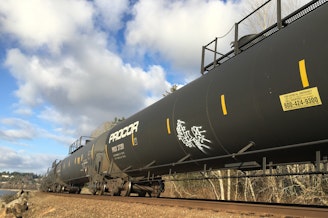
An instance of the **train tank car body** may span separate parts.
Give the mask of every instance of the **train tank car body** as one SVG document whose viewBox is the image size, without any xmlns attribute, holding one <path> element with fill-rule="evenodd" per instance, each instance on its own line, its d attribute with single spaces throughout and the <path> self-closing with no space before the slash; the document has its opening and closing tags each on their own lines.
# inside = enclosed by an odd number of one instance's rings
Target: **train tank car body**
<svg viewBox="0 0 328 218">
<path fill-rule="evenodd" d="M 118 124 L 113 128 L 82 146 L 79 144 L 70 150 L 68 157 L 58 163 L 54 162 L 52 168 L 47 175 L 42 186 L 44 190 L 60 191 L 64 189 L 79 190 L 85 183 L 89 183 L 89 187 L 92 193 L 107 191 L 112 195 L 120 195 L 129 196 L 131 192 L 143 196 L 147 193 L 152 196 L 159 196 L 164 189 L 164 182 L 161 176 L 165 174 L 224 168 L 251 169 L 270 168 L 282 163 L 311 162 L 321 163 L 328 159 L 328 64 L 325 53 L 328 49 L 328 30 L 325 26 L 328 19 L 328 5 L 325 0 L 313 1 L 282 21 L 282 28 L 278 29 L 278 23 L 274 27 L 254 36 L 243 38 L 252 40 L 248 43 L 239 45 L 242 41 L 234 42 L 235 50 L 212 63 L 213 67 L 203 76 Z"/>
<path fill-rule="evenodd" d="M 109 133 L 107 142 L 109 158 L 113 160 L 121 170 L 132 176 L 159 175 L 171 172 L 182 172 L 212 168 L 222 168 L 233 167 L 240 168 L 265 167 L 266 163 L 288 163 L 308 161 L 314 161 L 327 155 L 328 123 L 328 62 L 325 54 L 328 49 L 328 30 L 325 26 L 328 16 L 328 4 L 324 4 L 315 10 L 255 44 L 224 63 L 214 68 L 208 73 L 131 117 L 113 128 Z"/>
<path fill-rule="evenodd" d="M 126 177 L 117 167 L 117 166 L 108 159 L 106 142 L 108 133 L 107 132 L 94 139 L 89 137 L 81 137 L 70 146 L 69 152 L 69 156 L 57 163 L 55 161 L 44 180 L 42 189 L 45 191 L 48 189 L 54 192 L 68 191 L 69 192 L 80 192 L 82 187 L 88 182 L 90 191 L 94 194 L 97 192 L 103 192 L 109 178 L 109 169 L 112 175 L 118 176 L 121 178 Z"/>
</svg>

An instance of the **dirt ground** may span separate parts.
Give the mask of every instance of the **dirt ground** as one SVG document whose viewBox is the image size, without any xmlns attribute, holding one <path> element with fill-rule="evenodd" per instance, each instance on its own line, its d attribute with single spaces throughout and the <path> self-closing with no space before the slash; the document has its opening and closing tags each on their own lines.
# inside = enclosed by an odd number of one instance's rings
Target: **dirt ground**
<svg viewBox="0 0 328 218">
<path fill-rule="evenodd" d="M 153 207 L 155 206 L 133 203 L 112 202 L 103 200 L 89 199 L 75 197 L 57 196 L 45 193 L 35 191 L 30 193 L 30 197 L 28 201 L 28 211 L 23 214 L 23 218 L 48 218 L 52 217 L 89 218 L 94 217 L 99 218 L 116 217 L 120 217 L 124 218 L 129 217 L 157 217 L 155 218 L 164 217 L 202 217 L 206 218 L 213 217 L 251 217 L 238 214 L 233 214 L 217 212 L 209 210 L 198 210 L 178 207 L 160 206 Z M 0 213 L 0 217 L 9 218 L 15 217 L 12 214 L 6 215 L 4 209 L 1 209 Z"/>
</svg>

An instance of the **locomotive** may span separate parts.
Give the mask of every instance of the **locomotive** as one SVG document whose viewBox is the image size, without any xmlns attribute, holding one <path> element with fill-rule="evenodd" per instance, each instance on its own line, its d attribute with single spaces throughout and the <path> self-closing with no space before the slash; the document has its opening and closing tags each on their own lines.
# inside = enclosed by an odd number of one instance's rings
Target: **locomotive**
<svg viewBox="0 0 328 218">
<path fill-rule="evenodd" d="M 78 193 L 86 183 L 93 194 L 107 192 L 111 195 L 129 196 L 132 192 L 142 196 L 148 195 L 158 197 L 164 189 L 164 182 L 161 176 L 177 172 L 186 172 L 225 168 L 248 169 L 264 169 L 287 163 L 312 162 L 319 164 L 327 160 L 328 152 L 328 62 L 324 54 L 328 49 L 328 30 L 325 23 L 328 19 L 328 5 L 325 0 L 311 2 L 281 20 L 266 30 L 243 41 L 235 40 L 233 50 L 204 67 L 209 72 L 120 123 L 97 138 L 80 137 L 70 148 L 69 156 L 59 162 L 55 161 L 43 180 L 42 189 L 57 192 L 65 190 Z"/>
</svg>

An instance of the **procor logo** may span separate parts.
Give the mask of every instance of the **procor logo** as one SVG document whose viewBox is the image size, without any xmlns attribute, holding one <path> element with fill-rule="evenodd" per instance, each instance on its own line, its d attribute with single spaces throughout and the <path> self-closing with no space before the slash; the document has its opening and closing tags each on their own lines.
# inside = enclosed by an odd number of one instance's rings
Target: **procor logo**
<svg viewBox="0 0 328 218">
<path fill-rule="evenodd" d="M 137 121 L 133 123 L 115 132 L 110 135 L 109 139 L 109 143 L 114 142 L 118 140 L 122 139 L 132 134 L 133 133 L 138 131 L 138 129 L 139 121 Z"/>
</svg>

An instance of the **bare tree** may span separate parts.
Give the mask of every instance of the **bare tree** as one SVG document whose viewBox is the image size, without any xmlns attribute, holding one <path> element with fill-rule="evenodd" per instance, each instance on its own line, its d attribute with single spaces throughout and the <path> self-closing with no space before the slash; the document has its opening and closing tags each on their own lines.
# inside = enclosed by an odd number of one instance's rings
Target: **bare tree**
<svg viewBox="0 0 328 218">
<path fill-rule="evenodd" d="M 175 84 L 173 84 L 169 91 L 165 91 L 167 92 L 163 94 L 164 97 L 174 92 L 178 89 L 178 86 Z"/>
<path fill-rule="evenodd" d="M 264 30 L 272 25 L 277 22 L 277 0 L 272 0 L 267 4 L 248 18 L 243 22 L 241 24 L 241 34 L 255 34 L 260 32 Z M 311 0 L 281 0 L 281 10 L 282 18 L 296 10 L 306 3 Z M 246 5 L 244 12 L 245 16 L 249 14 L 255 10 L 268 0 L 260 0 L 256 1 L 250 0 L 246 0 L 249 2 Z"/>
<path fill-rule="evenodd" d="M 91 136 L 93 137 L 97 137 L 103 133 L 110 130 L 111 129 L 120 122 L 126 119 L 123 117 L 121 118 L 115 117 L 113 121 L 107 121 L 103 123 L 93 131 L 92 130 Z"/>
</svg>

